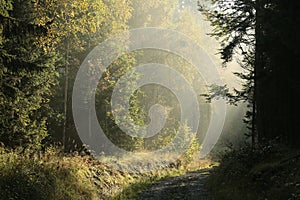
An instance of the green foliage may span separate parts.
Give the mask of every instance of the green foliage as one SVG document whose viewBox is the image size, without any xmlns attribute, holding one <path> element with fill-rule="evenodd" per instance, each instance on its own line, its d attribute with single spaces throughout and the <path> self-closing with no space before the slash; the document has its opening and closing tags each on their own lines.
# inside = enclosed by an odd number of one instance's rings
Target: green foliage
<svg viewBox="0 0 300 200">
<path fill-rule="evenodd" d="M 200 42 L 202 38 L 199 36 L 202 30 L 200 30 L 196 15 L 188 8 L 180 10 L 178 1 L 147 1 L 147 4 L 143 1 L 133 0 L 132 3 L 133 10 L 131 19 L 129 21 L 130 28 L 151 27 L 158 27 L 174 29 L 183 33 L 195 40 L 195 41 Z M 138 98 L 143 105 L 143 109 L 147 118 L 147 113 L 153 105 L 158 104 L 162 105 L 166 110 L 168 116 L 165 124 L 163 128 L 159 133 L 152 137 L 144 140 L 144 150 L 153 150 L 162 148 L 171 142 L 179 131 L 180 117 L 180 106 L 177 98 L 169 89 L 155 84 L 150 84 L 139 89 L 144 94 Z M 136 56 L 135 55 L 137 65 L 141 65 L 147 63 L 158 63 L 166 65 L 182 74 L 193 88 L 197 94 L 203 93 L 205 89 L 202 85 L 206 85 L 200 74 L 196 73 L 197 69 L 181 57 L 177 56 L 172 53 L 153 49 L 144 49 L 141 51 L 137 51 Z M 203 116 L 201 126 L 197 134 L 202 136 L 205 134 L 207 122 L 209 118 L 208 112 L 204 112 L 200 114 Z M 178 85 L 178 90 L 185 90 L 185 88 L 174 79 L 166 74 L 166 78 L 171 85 Z M 210 110 L 209 105 L 205 103 L 201 97 L 199 97 L 198 101 L 201 106 L 200 112 Z M 150 122 L 149 117 L 144 120 L 145 124 L 149 124 Z"/>
<path fill-rule="evenodd" d="M 3 19 L 8 18 L 9 18 L 9 10 L 10 12 L 13 8 L 12 5 L 12 1 L 10 0 L 1 0 L 0 3 L 0 22 L 1 20 L 0 27 L 0 45 L 1 47 L 4 39 L 2 33 L 3 31 L 3 27 L 4 29 L 2 22 L 3 24 Z M 1 50 L 0 50 L 1 53 L 3 51 Z"/>
<path fill-rule="evenodd" d="M 0 13 L 1 17 L 9 17 L 9 11 L 13 10 L 12 9 L 12 0 L 1 0 L 0 9 Z"/>
<path fill-rule="evenodd" d="M 200 148 L 201 150 L 201 147 L 197 138 L 195 136 L 192 140 L 190 145 L 186 151 L 185 150 L 183 154 L 180 159 L 180 160 L 183 166 L 186 166 L 194 161 L 198 159 Z"/>
<path fill-rule="evenodd" d="M 55 89 L 56 93 L 52 101 L 51 106 L 55 113 L 49 124 L 50 132 L 55 141 L 64 142 L 62 137 L 66 138 L 66 149 L 74 148 L 72 141 L 76 140 L 74 145 L 81 144 L 77 134 L 72 116 L 72 103 L 71 99 L 74 81 L 78 70 L 86 55 L 96 46 L 101 42 L 117 33 L 127 30 L 127 22 L 131 13 L 131 8 L 128 1 L 119 0 L 107 1 L 90 0 L 78 1 L 65 0 L 63 1 L 49 0 L 40 7 L 40 12 L 47 13 L 46 17 L 42 18 L 42 22 L 46 24 L 50 22 L 50 28 L 51 36 L 45 42 L 52 44 L 55 49 L 62 57 L 61 62 L 57 65 L 60 76 L 59 79 L 60 84 Z M 118 73 L 127 69 L 132 61 L 132 56 L 125 56 L 114 63 L 114 69 L 113 73 Z M 110 88 L 113 81 L 107 77 L 101 81 L 103 81 L 106 88 Z M 99 111 L 106 117 L 105 110 Z M 104 94 L 108 95 L 111 93 L 102 91 Z M 104 99 L 110 98 L 107 95 Z M 105 108 L 104 104 L 100 109 Z M 57 116 L 63 116 L 58 119 Z M 120 75 L 114 74 L 115 77 Z M 65 136 L 63 135 L 65 130 Z M 115 68 L 120 68 L 119 70 Z"/>
<path fill-rule="evenodd" d="M 2 34 L 3 42 L 1 46 L 0 65 L 1 65 L 0 74 L 0 141 L 9 147 L 24 146 L 28 146 L 39 147 L 43 139 L 47 136 L 46 119 L 47 115 L 49 98 L 52 93 L 51 89 L 56 83 L 57 73 L 55 70 L 55 65 L 58 59 L 56 54 L 41 43 L 48 35 L 48 27 L 42 24 L 36 22 L 39 16 L 36 14 L 36 10 L 32 1 L 14 1 L 13 6 L 13 10 L 9 12 L 10 18 L 2 18 Z"/>
<path fill-rule="evenodd" d="M 119 106 L 118 111 L 112 110 L 111 105 L 111 97 L 116 84 L 120 79 L 124 75 L 131 69 L 134 67 L 135 61 L 134 53 L 130 53 L 123 55 L 116 60 L 108 67 L 106 72 L 101 79 L 96 92 L 96 99 L 97 115 L 99 119 L 100 124 L 108 138 L 116 145 L 120 147 L 129 151 L 135 151 L 143 148 L 144 144 L 143 139 L 129 136 L 120 129 L 115 121 L 128 120 L 129 117 L 134 120 L 135 124 L 142 126 L 144 125 L 145 114 L 142 105 L 139 104 L 140 100 L 137 96 L 142 95 L 140 90 L 135 91 L 135 93 L 131 94 L 130 101 L 130 108 L 129 112 L 130 116 L 121 115 L 121 119 L 116 118 L 113 114 L 113 112 L 124 112 L 122 105 L 117 105 Z M 131 88 L 135 87 L 134 82 L 126 81 L 122 89 L 131 91 Z M 138 75 L 133 75 L 132 80 L 138 80 Z M 124 99 L 125 102 L 125 96 Z"/>
<path fill-rule="evenodd" d="M 130 19 L 129 24 L 131 28 L 150 27 L 173 27 L 173 18 L 175 13 L 178 8 L 178 3 L 177 1 L 169 0 L 150 0 L 146 2 L 142 0 L 132 0 L 131 5 L 133 9 L 132 13 L 132 17 Z"/>
</svg>

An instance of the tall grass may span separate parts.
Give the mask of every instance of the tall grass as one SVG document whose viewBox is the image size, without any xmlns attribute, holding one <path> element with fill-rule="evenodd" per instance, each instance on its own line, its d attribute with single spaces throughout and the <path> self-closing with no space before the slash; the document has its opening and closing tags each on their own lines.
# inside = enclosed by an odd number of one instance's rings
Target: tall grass
<svg viewBox="0 0 300 200">
<path fill-rule="evenodd" d="M 115 193 L 119 192 L 123 187 L 135 179 L 129 173 L 122 173 L 106 166 L 89 156 L 82 156 L 77 153 L 66 155 L 53 148 L 47 149 L 44 153 L 19 150 L 11 151 L 0 148 L 0 199 L 35 199 L 56 200 L 103 199 L 108 199 Z"/>
<path fill-rule="evenodd" d="M 64 156 L 54 149 L 49 149 L 43 153 L 36 153 L 22 150 L 9 151 L 2 148 L 0 151 L 0 183 L 1 199 L 83 199 L 97 199 L 97 191 L 90 177 L 92 176 L 88 163 L 88 159 L 83 157 L 77 156 L 72 157 Z"/>
<path fill-rule="evenodd" d="M 187 170 L 186 166 L 178 165 L 173 165 L 168 167 L 141 173 L 132 173 L 120 171 L 106 165 L 90 156 L 82 155 L 78 153 L 74 153 L 66 155 L 56 148 L 49 148 L 43 152 L 35 152 L 28 150 L 20 149 L 14 150 L 10 150 L 0 147 L 0 199 L 6 200 L 8 199 L 25 200 L 29 199 L 50 200 L 77 200 L 116 199 L 132 199 L 150 184 L 164 177 L 180 175 Z"/>
</svg>

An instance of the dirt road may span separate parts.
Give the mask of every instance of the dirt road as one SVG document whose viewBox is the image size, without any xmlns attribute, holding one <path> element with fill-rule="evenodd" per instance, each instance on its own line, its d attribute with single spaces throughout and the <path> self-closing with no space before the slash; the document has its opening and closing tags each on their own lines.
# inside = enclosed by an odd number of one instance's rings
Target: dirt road
<svg viewBox="0 0 300 200">
<path fill-rule="evenodd" d="M 172 200 L 176 199 L 185 200 L 208 200 L 208 194 L 205 186 L 209 173 L 209 172 L 206 168 L 205 170 L 201 170 L 193 172 L 190 172 L 184 175 L 177 177 L 169 178 L 162 180 L 157 183 L 153 185 L 142 193 L 137 199 L 140 200 Z"/>
</svg>

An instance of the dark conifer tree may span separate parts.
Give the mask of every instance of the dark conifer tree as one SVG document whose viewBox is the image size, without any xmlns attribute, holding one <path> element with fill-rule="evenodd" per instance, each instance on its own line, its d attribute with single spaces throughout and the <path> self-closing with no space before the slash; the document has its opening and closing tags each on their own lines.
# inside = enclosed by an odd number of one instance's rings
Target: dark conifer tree
<svg viewBox="0 0 300 200">
<path fill-rule="evenodd" d="M 55 64 L 57 60 L 56 54 L 43 44 L 43 40 L 47 35 L 47 25 L 39 22 L 40 16 L 36 9 L 37 4 L 29 0 L 15 0 L 11 2 L 7 1 L 3 10 L 1 7 L 0 19 L 1 25 L 0 84 L 0 142 L 9 147 L 24 146 L 22 147 L 32 146 L 39 147 L 42 141 L 47 135 L 47 111 L 49 97 L 51 94 L 51 88 L 56 82 L 56 77 Z"/>
<path fill-rule="evenodd" d="M 235 94 L 227 94 L 231 102 L 243 100 L 249 100 L 251 109 L 246 117 L 252 116 L 251 124 L 253 143 L 257 139 L 261 141 L 265 138 L 266 140 L 278 139 L 284 143 L 297 145 L 299 143 L 299 134 L 297 134 L 298 114 L 297 93 L 300 88 L 300 82 L 297 76 L 297 70 L 300 56 L 298 48 L 299 44 L 299 40 L 297 36 L 297 24 L 299 24 L 300 17 L 297 11 L 300 9 L 299 2 L 295 1 L 263 0 L 238 0 L 228 1 L 224 0 L 220 1 L 212 0 L 213 5 L 212 9 L 204 8 L 200 4 L 200 9 L 208 18 L 214 28 L 212 35 L 221 38 L 222 49 L 220 50 L 221 56 L 225 63 L 230 62 L 235 52 L 242 56 L 241 66 L 247 71 L 236 75 L 247 81 L 242 91 L 235 91 Z"/>
</svg>

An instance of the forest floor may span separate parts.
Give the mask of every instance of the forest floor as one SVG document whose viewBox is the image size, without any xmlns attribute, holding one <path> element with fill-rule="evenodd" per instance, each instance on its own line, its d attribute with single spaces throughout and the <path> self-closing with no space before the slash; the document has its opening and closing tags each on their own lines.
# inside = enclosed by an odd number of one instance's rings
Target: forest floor
<svg viewBox="0 0 300 200">
<path fill-rule="evenodd" d="M 208 200 L 208 195 L 207 190 L 205 186 L 208 177 L 210 173 L 208 169 L 200 169 L 202 170 L 193 171 L 177 177 L 173 177 L 164 179 L 156 183 L 149 188 L 142 192 L 137 198 L 137 200 L 172 200 L 176 199 L 185 200 Z"/>
<path fill-rule="evenodd" d="M 281 145 L 273 144 L 270 144 L 259 147 L 254 151 L 249 147 L 245 147 L 231 151 L 223 156 L 220 161 L 220 166 L 211 171 L 211 175 L 209 176 L 207 185 L 212 199 L 231 200 L 300 200 L 300 152 L 299 148 L 289 148 Z"/>
</svg>

